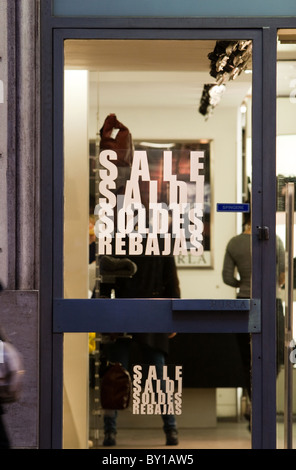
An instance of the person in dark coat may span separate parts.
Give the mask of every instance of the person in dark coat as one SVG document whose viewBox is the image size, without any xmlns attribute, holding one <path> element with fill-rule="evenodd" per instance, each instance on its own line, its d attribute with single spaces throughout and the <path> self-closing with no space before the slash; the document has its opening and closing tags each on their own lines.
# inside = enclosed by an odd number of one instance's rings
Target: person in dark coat
<svg viewBox="0 0 296 470">
<path fill-rule="evenodd" d="M 180 293 L 179 282 L 174 257 L 172 256 L 135 256 L 127 258 L 136 266 L 136 271 L 134 275 L 130 277 L 117 277 L 113 285 L 101 284 L 101 295 L 109 297 L 111 286 L 115 291 L 116 298 L 180 298 Z M 156 366 L 158 374 L 162 374 L 163 369 L 169 349 L 169 342 L 174 333 L 132 333 L 132 342 L 125 337 L 119 337 L 115 342 L 105 345 L 103 350 L 109 361 L 116 362 L 121 362 L 127 369 L 131 350 L 135 345 L 144 363 Z M 105 435 L 103 445 L 107 446 L 116 445 L 116 422 L 117 412 L 114 410 L 105 410 L 104 417 L 104 431 Z M 162 415 L 163 427 L 166 437 L 166 445 L 178 445 L 178 434 L 175 416 L 171 414 Z"/>
</svg>

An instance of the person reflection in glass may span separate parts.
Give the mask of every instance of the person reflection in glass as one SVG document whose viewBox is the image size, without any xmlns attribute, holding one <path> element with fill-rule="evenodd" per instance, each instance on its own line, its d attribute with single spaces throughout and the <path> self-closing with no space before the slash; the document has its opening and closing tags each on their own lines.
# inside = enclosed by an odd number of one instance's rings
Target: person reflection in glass
<svg viewBox="0 0 296 470">
<path fill-rule="evenodd" d="M 232 238 L 227 245 L 224 257 L 222 276 L 224 283 L 237 289 L 237 298 L 250 298 L 251 292 L 251 275 L 252 267 L 251 263 L 252 259 L 251 254 L 251 217 L 250 213 L 245 213 L 244 228 L 242 233 Z M 276 301 L 277 321 L 277 374 L 280 370 L 280 367 L 283 363 L 283 353 L 284 349 L 283 345 L 284 337 L 284 319 L 282 303 L 280 296 L 280 291 L 284 284 L 285 280 L 285 252 L 283 243 L 280 237 L 276 236 L 276 252 L 277 274 L 277 297 Z M 247 392 L 251 400 L 251 361 L 250 338 L 250 334 L 236 334 L 237 340 L 242 360 Z"/>
</svg>

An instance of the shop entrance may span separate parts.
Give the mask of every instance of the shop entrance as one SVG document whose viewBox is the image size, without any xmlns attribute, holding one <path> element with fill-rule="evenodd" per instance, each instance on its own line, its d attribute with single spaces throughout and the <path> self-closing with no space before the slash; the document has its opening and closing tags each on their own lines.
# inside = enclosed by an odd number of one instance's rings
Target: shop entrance
<svg viewBox="0 0 296 470">
<path fill-rule="evenodd" d="M 263 79 L 262 62 L 263 44 L 261 31 L 130 30 L 59 30 L 55 33 L 54 102 L 54 287 L 53 317 L 54 349 L 54 366 L 55 407 L 64 413 L 55 415 L 60 431 L 56 436 L 56 446 L 67 448 L 101 447 L 104 436 L 104 414 L 100 393 L 102 373 L 99 367 L 105 358 L 112 360 L 113 346 L 123 342 L 130 351 L 128 367 L 133 381 L 136 366 L 147 366 L 152 374 L 154 363 L 143 359 L 138 349 L 144 335 L 151 337 L 159 352 L 161 338 L 170 336 L 166 364 L 181 373 L 174 377 L 176 387 L 180 386 L 180 401 L 173 403 L 169 414 L 177 414 L 180 445 L 184 428 L 197 433 L 194 445 L 198 448 L 199 433 L 229 421 L 243 427 L 243 444 L 245 448 L 273 445 L 275 424 L 273 420 L 276 361 L 270 360 L 271 367 L 263 372 L 262 329 L 265 305 L 274 316 L 271 300 L 263 299 L 265 255 L 274 242 L 268 223 L 269 213 L 263 214 L 263 162 L 265 151 L 263 140 Z M 138 409 L 133 409 L 133 395 L 121 423 L 118 417 L 117 444 L 132 449 L 143 429 L 158 429 L 159 441 L 165 444 L 157 402 L 146 402 L 142 394 Z M 133 143 L 131 154 L 103 145 L 103 125 L 111 114 L 130 131 Z M 270 339 L 268 354 L 275 349 L 275 330 L 268 325 Z M 115 142 L 120 124 L 111 124 L 111 143 Z M 268 437 L 264 437 L 262 426 L 263 418 L 270 422 Z M 136 438 L 120 441 L 127 429 L 131 429 Z M 268 410 L 264 402 L 264 387 L 270 387 Z M 235 253 L 242 254 L 241 239 L 245 250 L 242 263 L 235 260 Z M 271 283 L 268 290 L 271 296 L 275 285 Z M 125 361 L 122 354 L 115 360 Z M 269 264 L 276 258 L 271 254 Z"/>
</svg>

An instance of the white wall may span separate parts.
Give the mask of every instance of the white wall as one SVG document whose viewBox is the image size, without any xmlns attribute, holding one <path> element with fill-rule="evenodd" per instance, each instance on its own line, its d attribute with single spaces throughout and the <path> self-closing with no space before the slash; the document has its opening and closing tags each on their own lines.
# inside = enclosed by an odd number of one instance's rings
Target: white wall
<svg viewBox="0 0 296 470">
<path fill-rule="evenodd" d="M 64 150 L 65 154 L 64 215 L 64 298 L 88 298 L 88 225 L 89 221 L 88 212 L 89 203 L 88 136 L 88 73 L 84 71 L 65 71 L 65 116 L 64 135 L 65 141 Z M 88 444 L 88 334 L 72 334 L 66 333 L 64 337 L 64 439 L 63 444 L 64 448 L 86 448 Z"/>
<path fill-rule="evenodd" d="M 295 125 L 296 113 L 296 103 L 292 102 L 290 98 L 277 98 L 277 135 L 295 135 L 295 129 L 296 129 Z M 296 168 L 296 166 L 293 162 L 293 167 Z"/>
</svg>

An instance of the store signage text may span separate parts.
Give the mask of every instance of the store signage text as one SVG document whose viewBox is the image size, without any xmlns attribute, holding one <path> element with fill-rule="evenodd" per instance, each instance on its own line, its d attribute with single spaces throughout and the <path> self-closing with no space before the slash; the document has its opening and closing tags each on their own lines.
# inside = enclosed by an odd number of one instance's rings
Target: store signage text
<svg viewBox="0 0 296 470">
<path fill-rule="evenodd" d="M 156 366 L 152 365 L 148 366 L 148 371 L 144 379 L 143 369 L 143 365 L 134 365 L 133 370 L 133 414 L 143 414 L 148 415 L 157 414 L 161 415 L 163 414 L 180 415 L 182 412 L 182 366 L 174 366 L 174 373 L 169 376 L 168 371 L 168 366 L 163 366 L 161 373 L 158 376 Z"/>
<path fill-rule="evenodd" d="M 172 172 L 172 151 L 164 151 L 162 165 L 162 180 L 168 184 L 168 203 L 158 200 L 158 181 L 150 177 L 149 165 L 146 151 L 135 151 L 129 178 L 126 182 L 123 194 L 116 194 L 116 182 L 118 175 L 118 169 L 116 165 L 117 155 L 115 151 L 105 150 L 99 154 L 100 167 L 99 172 L 100 181 L 99 186 L 100 197 L 95 209 L 95 214 L 97 218 L 95 229 L 100 255 L 166 255 L 170 254 L 178 256 L 184 254 L 199 255 L 203 254 L 203 222 L 204 198 L 203 151 L 190 151 L 190 169 L 189 182 L 180 179 Z M 140 186 L 141 182 L 148 184 L 149 190 L 143 199 Z M 192 199 L 192 192 L 189 196 L 188 184 L 195 185 L 194 201 Z"/>
</svg>

